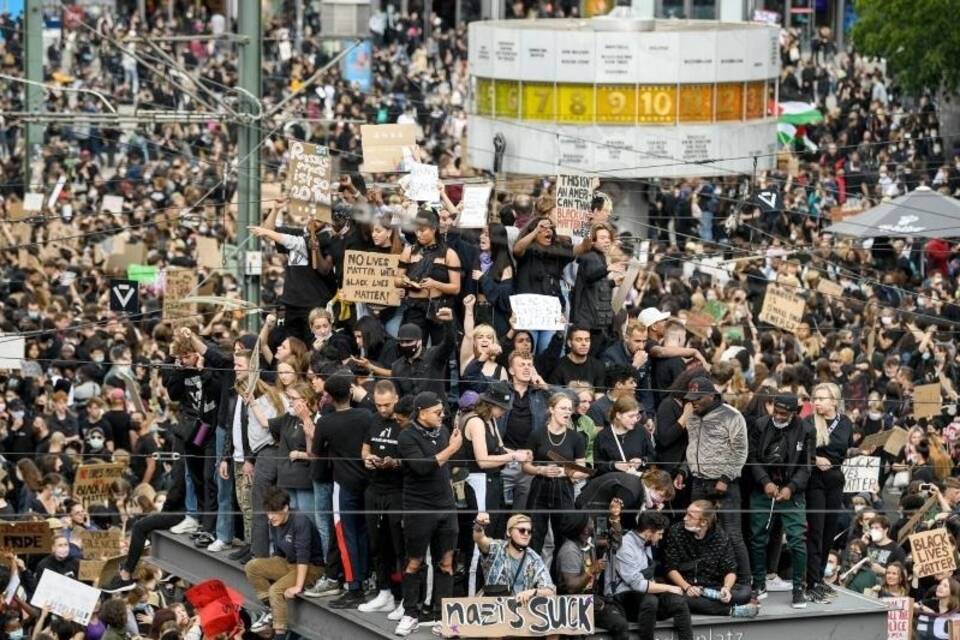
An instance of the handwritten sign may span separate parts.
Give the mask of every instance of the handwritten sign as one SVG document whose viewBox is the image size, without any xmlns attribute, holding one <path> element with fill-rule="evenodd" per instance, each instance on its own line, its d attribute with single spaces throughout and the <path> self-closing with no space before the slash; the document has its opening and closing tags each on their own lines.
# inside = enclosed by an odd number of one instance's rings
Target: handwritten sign
<svg viewBox="0 0 960 640">
<path fill-rule="evenodd" d="M 850 493 L 873 492 L 878 484 L 880 467 L 880 458 L 872 456 L 857 456 L 846 460 L 842 463 L 842 470 L 845 480 L 844 493 Z"/>
<path fill-rule="evenodd" d="M 405 160 L 413 157 L 416 145 L 416 124 L 387 124 L 385 125 L 361 125 L 361 139 L 363 159 L 363 171 L 367 173 L 384 173 L 399 172 L 403 170 Z"/>
<path fill-rule="evenodd" d="M 222 259 L 219 242 L 216 238 L 203 236 L 198 236 L 196 239 L 196 244 L 197 262 L 198 266 L 210 269 L 220 269 L 222 266 Z"/>
<path fill-rule="evenodd" d="M 445 637 L 536 637 L 554 635 L 590 636 L 595 633 L 593 595 L 567 595 L 563 596 L 537 596 L 530 599 L 527 606 L 523 606 L 513 597 L 445 598 L 442 603 L 441 634 Z"/>
<path fill-rule="evenodd" d="M 183 269 L 169 269 L 164 270 L 165 280 L 163 307 L 163 320 L 176 322 L 188 321 L 190 317 L 197 313 L 196 305 L 188 303 L 181 303 L 180 300 L 188 296 L 197 285 L 197 275 L 195 271 Z"/>
<path fill-rule="evenodd" d="M 106 560 L 89 560 L 81 559 L 79 563 L 79 571 L 78 580 L 83 582 L 98 583 L 103 569 L 107 562 Z"/>
<path fill-rule="evenodd" d="M 589 229 L 589 223 L 593 193 L 596 183 L 596 179 L 588 176 L 570 175 L 560 174 L 557 179 L 556 196 L 556 222 L 558 234 L 583 238 L 587 236 Z"/>
<path fill-rule="evenodd" d="M 926 417 L 929 418 L 938 416 L 941 412 L 942 400 L 941 395 L 940 382 L 922 385 L 919 385 L 914 388 L 913 401 L 913 417 L 918 418 Z"/>
<path fill-rule="evenodd" d="M 77 468 L 73 489 L 73 498 L 82 501 L 94 501 L 103 500 L 110 497 L 110 486 L 113 481 L 123 477 L 124 464 L 117 463 L 96 463 L 82 465 Z"/>
<path fill-rule="evenodd" d="M 887 623 L 887 640 L 911 640 L 912 630 L 913 604 L 913 599 L 906 597 L 887 597 L 882 599 L 887 605 L 888 614 Z"/>
<path fill-rule="evenodd" d="M 103 197 L 101 204 L 101 211 L 116 214 L 122 213 L 122 209 L 125 197 L 117 195 L 110 195 L 108 194 Z"/>
<path fill-rule="evenodd" d="M 33 213 L 42 211 L 44 202 L 44 197 L 43 193 L 33 192 L 29 192 L 25 194 L 23 202 L 23 211 Z"/>
<path fill-rule="evenodd" d="M 42 573 L 30 604 L 38 608 L 48 607 L 50 612 L 73 621 L 83 626 L 88 624 L 93 613 L 100 595 L 100 590 L 59 574 L 51 570 L 47 570 Z"/>
<path fill-rule="evenodd" d="M 463 201 L 463 209 L 459 217 L 458 226 L 462 228 L 482 228 L 486 226 L 488 217 L 488 205 L 493 185 L 485 184 L 483 185 L 464 185 L 462 201 Z"/>
<path fill-rule="evenodd" d="M 769 285 L 765 295 L 759 319 L 791 333 L 795 333 L 802 320 L 805 307 L 805 300 L 793 291 L 774 285 Z"/>
<path fill-rule="evenodd" d="M 122 549 L 123 535 L 121 529 L 113 528 L 105 531 L 82 531 L 79 537 L 84 559 L 100 560 L 121 554 Z"/>
<path fill-rule="evenodd" d="M 883 450 L 891 455 L 896 456 L 903 447 L 906 442 L 908 432 L 904 429 L 900 427 L 894 427 L 867 436 L 863 438 L 859 445 L 860 449 L 867 450 L 877 447 L 883 447 Z"/>
<path fill-rule="evenodd" d="M 840 284 L 824 278 L 821 278 L 818 282 L 816 290 L 829 298 L 843 298 L 843 288 Z"/>
<path fill-rule="evenodd" d="M 404 193 L 409 199 L 420 202 L 437 202 L 440 198 L 438 187 L 439 175 L 437 166 L 413 162 L 410 165 L 410 172 L 404 182 Z"/>
<path fill-rule="evenodd" d="M 45 555 L 51 553 L 52 543 L 52 531 L 46 521 L 33 522 L 0 523 L 0 551 L 7 553 L 14 553 L 18 555 Z"/>
<path fill-rule="evenodd" d="M 533 294 L 518 294 L 510 296 L 511 307 L 516 319 L 516 329 L 533 331 L 546 330 L 563 331 L 566 327 L 566 322 L 561 309 L 559 298 L 552 296 Z"/>
<path fill-rule="evenodd" d="M 288 168 L 286 184 L 290 200 L 290 213 L 295 216 L 306 216 L 327 221 L 331 221 L 330 208 L 332 203 L 331 162 L 329 148 L 323 145 L 312 144 L 299 141 L 292 141 L 290 149 L 290 163 Z"/>
<path fill-rule="evenodd" d="M 344 281 L 341 295 L 343 299 L 352 302 L 390 306 L 399 306 L 401 302 L 400 291 L 395 285 L 395 278 L 399 264 L 399 255 L 349 250 L 344 255 Z"/>
<path fill-rule="evenodd" d="M 952 573 L 957 567 L 954 548 L 947 530 L 942 528 L 938 528 L 930 530 L 909 535 L 914 567 L 914 577 L 921 578 L 942 573 Z"/>
</svg>

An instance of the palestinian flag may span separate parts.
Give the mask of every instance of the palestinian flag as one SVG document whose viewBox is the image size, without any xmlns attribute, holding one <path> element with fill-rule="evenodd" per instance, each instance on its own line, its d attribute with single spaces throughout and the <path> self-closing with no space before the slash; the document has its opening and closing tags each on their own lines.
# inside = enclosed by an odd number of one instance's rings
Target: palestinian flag
<svg viewBox="0 0 960 640">
<path fill-rule="evenodd" d="M 815 105 L 811 103 L 797 102 L 782 102 L 777 105 L 778 122 L 799 125 L 813 124 L 823 120 L 823 115 Z"/>
<path fill-rule="evenodd" d="M 817 145 L 807 137 L 805 127 L 801 126 L 798 127 L 788 123 L 780 122 L 778 125 L 778 139 L 781 145 L 790 149 L 795 149 L 797 142 L 802 143 L 809 151 L 814 152 L 818 150 Z"/>
</svg>

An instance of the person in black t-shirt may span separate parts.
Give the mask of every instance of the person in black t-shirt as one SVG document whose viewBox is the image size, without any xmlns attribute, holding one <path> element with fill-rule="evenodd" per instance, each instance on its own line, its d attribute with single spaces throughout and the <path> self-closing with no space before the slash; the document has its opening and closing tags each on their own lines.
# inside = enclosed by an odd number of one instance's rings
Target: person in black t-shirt
<svg viewBox="0 0 960 640">
<path fill-rule="evenodd" d="M 415 631 L 419 623 L 419 603 L 422 584 L 422 566 L 429 545 L 435 568 L 433 588 L 434 603 L 439 606 L 443 598 L 452 596 L 453 588 L 454 554 L 458 532 L 455 501 L 452 489 L 448 462 L 460 450 L 463 440 L 460 430 L 455 427 L 449 436 L 442 427 L 444 407 L 440 397 L 431 392 L 421 392 L 414 400 L 415 420 L 398 436 L 398 447 L 403 460 L 403 515 L 404 541 L 407 553 L 407 562 L 403 577 L 403 600 L 404 614 L 395 630 L 395 635 L 406 636 Z"/>
<path fill-rule="evenodd" d="M 557 454 L 567 461 L 574 462 L 581 466 L 585 465 L 585 441 L 572 427 L 573 401 L 567 393 L 559 392 L 550 397 L 548 412 L 549 416 L 544 427 L 535 427 L 527 448 L 532 451 L 533 461 L 523 463 L 523 470 L 533 477 L 527 508 L 535 513 L 533 531 L 530 548 L 540 554 L 546 535 L 549 522 L 557 539 L 564 526 L 564 512 L 574 509 L 574 482 L 588 476 L 584 473 L 567 469 L 549 459 L 549 453 Z"/>
<path fill-rule="evenodd" d="M 605 377 L 605 368 L 603 363 L 597 358 L 591 355 L 591 334 L 589 328 L 574 325 L 568 333 L 567 343 L 569 350 L 552 371 L 549 376 L 549 383 L 565 387 L 570 381 L 577 380 L 589 382 L 595 389 L 603 388 Z"/>
</svg>

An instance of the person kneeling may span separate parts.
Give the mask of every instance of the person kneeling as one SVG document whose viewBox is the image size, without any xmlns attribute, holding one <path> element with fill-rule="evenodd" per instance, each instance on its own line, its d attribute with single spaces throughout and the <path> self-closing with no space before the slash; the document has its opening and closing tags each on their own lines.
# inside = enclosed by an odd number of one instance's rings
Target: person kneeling
<svg viewBox="0 0 960 640">
<path fill-rule="evenodd" d="M 323 575 L 323 555 L 321 539 L 312 517 L 290 509 L 290 497 L 286 490 L 272 485 L 265 493 L 262 507 L 266 512 L 270 527 L 270 539 L 275 555 L 268 558 L 254 558 L 245 565 L 246 577 L 261 601 L 269 605 L 270 610 L 262 614 L 251 626 L 251 631 L 259 633 L 272 627 L 277 638 L 286 634 L 287 599 L 291 599 L 303 592 L 305 585 L 313 582 Z"/>
</svg>

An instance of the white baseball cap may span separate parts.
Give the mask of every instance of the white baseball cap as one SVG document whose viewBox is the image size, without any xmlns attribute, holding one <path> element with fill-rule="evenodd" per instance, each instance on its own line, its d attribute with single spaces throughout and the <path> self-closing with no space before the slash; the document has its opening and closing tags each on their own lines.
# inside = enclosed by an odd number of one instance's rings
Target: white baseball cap
<svg viewBox="0 0 960 640">
<path fill-rule="evenodd" d="M 649 307 L 642 310 L 638 317 L 640 322 L 646 327 L 648 328 L 656 323 L 669 318 L 671 314 L 661 311 L 655 307 Z"/>
</svg>

